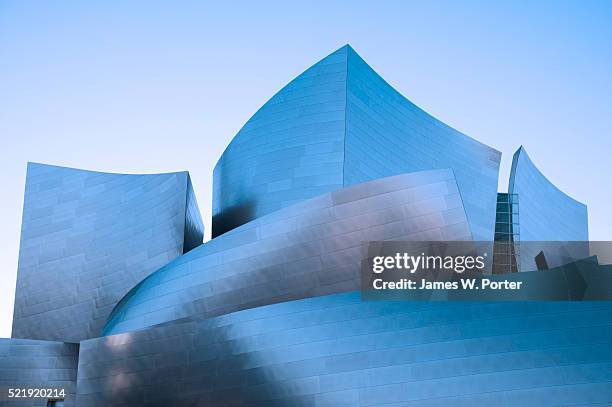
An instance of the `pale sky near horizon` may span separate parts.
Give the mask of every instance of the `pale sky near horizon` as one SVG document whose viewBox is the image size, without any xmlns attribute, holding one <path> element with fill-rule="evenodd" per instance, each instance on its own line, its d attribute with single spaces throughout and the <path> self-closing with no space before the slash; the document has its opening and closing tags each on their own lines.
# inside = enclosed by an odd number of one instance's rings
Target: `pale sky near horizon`
<svg viewBox="0 0 612 407">
<path fill-rule="evenodd" d="M 55 2 L 2 0 L 0 4 L 0 122 L 2 199 L 0 213 L 0 337 L 10 337 L 26 165 L 30 161 L 110 172 L 141 173 L 189 170 L 209 237 L 210 225 L 212 168 L 230 139 L 263 103 L 298 74 L 342 45 L 349 43 L 375 70 L 406 97 L 442 121 L 503 153 L 499 189 L 505 191 L 513 152 L 522 144 L 541 171 L 563 191 L 589 206 L 591 240 L 612 240 L 612 2 L 600 1 L 466 1 L 391 1 L 223 2 L 117 1 Z"/>
</svg>

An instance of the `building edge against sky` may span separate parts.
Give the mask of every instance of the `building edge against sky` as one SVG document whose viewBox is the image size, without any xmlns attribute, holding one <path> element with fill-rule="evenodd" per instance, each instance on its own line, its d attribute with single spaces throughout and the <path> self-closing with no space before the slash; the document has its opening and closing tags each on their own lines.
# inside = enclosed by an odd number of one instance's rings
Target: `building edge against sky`
<svg viewBox="0 0 612 407">
<path fill-rule="evenodd" d="M 33 163 L 29 163 L 27 172 L 12 337 L 28 339 L 77 341 L 98 336 L 112 309 L 128 290 L 152 272 L 202 242 L 203 225 L 187 172 L 143 175 L 112 174 Z"/>
<path fill-rule="evenodd" d="M 568 258 L 579 258 L 588 256 L 588 246 L 579 242 L 588 242 L 588 213 L 586 205 L 572 198 L 563 192 L 543 175 L 530 158 L 522 145 L 514 154 L 509 181 L 508 192 L 518 197 L 520 244 L 521 255 L 520 266 L 522 270 L 538 269 L 535 259 L 539 251 L 534 245 L 529 243 L 533 241 L 558 242 L 568 242 L 547 245 L 546 256 L 547 266 L 554 267 L 569 262 Z"/>
<path fill-rule="evenodd" d="M 271 98 L 242 128 L 215 166 L 213 200 L 213 239 L 200 246 L 202 223 L 187 173 L 132 176 L 41 166 L 41 175 L 27 180 L 22 239 L 18 280 L 36 270 L 36 264 L 66 265 L 74 277 L 64 287 L 96 287 L 96 296 L 76 304 L 104 305 L 104 315 L 112 314 L 100 338 L 103 322 L 91 325 L 83 318 L 70 318 L 76 308 L 58 307 L 73 324 L 83 324 L 80 335 L 68 335 L 65 331 L 22 326 L 41 339 L 80 343 L 77 370 L 74 346 L 42 342 L 11 339 L 0 341 L 0 397 L 5 397 L 8 385 L 37 387 L 64 378 L 77 390 L 65 398 L 66 405 L 106 406 L 151 405 L 320 405 L 438 405 L 441 401 L 457 405 L 599 404 L 612 402 L 612 306 L 605 302 L 469 303 L 363 302 L 358 298 L 356 243 L 371 240 L 493 240 L 495 229 L 499 152 L 457 132 L 421 110 L 388 85 L 347 45 L 311 67 Z M 557 236 L 555 230 L 568 229 L 565 240 L 586 239 L 586 211 L 556 193 L 520 148 L 511 177 L 509 194 L 535 195 L 545 203 L 528 203 L 519 210 L 522 219 L 551 216 L 551 222 L 533 229 L 536 240 Z M 161 256 L 160 264 L 140 269 L 134 281 L 123 279 L 107 295 L 99 296 L 134 264 Z M 54 298 L 32 296 L 22 289 L 16 302 L 37 311 L 54 304 Z M 60 351 L 72 364 L 62 373 L 34 363 L 48 352 L 50 364 Z M 567 228 L 553 212 L 559 202 L 577 213 Z M 58 267 L 51 267 L 49 281 L 60 278 Z M 28 404 L 18 401 L 14 405 L 47 405 L 44 399 Z M 92 272 L 80 275 L 81 266 Z"/>
<path fill-rule="evenodd" d="M 494 233 L 496 194 L 501 153 L 455 130 L 428 114 L 405 98 L 369 67 L 351 47 L 346 45 L 323 59 L 298 76 L 276 94 L 254 114 L 232 140 L 217 163 L 213 177 L 213 236 L 217 236 L 248 221 L 308 198 L 346 186 L 407 172 L 452 168 L 460 188 L 473 235 L 476 240 L 492 241 Z"/>
</svg>

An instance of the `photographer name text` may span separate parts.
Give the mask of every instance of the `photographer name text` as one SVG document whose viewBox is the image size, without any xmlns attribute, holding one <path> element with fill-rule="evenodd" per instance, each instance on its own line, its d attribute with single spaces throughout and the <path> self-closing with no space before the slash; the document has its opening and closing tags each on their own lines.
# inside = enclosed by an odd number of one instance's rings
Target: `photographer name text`
<svg viewBox="0 0 612 407">
<path fill-rule="evenodd" d="M 405 278 L 397 281 L 385 281 L 382 279 L 377 279 L 373 280 L 373 288 L 377 290 L 469 290 L 520 290 L 523 282 L 506 280 L 495 281 L 487 278 L 465 278 L 458 281 L 430 281 L 426 279 L 422 279 L 419 281 Z"/>
</svg>

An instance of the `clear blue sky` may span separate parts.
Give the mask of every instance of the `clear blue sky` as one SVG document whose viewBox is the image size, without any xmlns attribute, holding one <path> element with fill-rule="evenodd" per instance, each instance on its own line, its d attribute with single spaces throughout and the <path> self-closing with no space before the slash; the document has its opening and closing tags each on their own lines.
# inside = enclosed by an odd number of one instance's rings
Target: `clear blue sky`
<svg viewBox="0 0 612 407">
<path fill-rule="evenodd" d="M 522 143 L 541 170 L 564 191 L 589 206 L 591 239 L 612 241 L 612 2 L 606 1 L 384 2 L 337 1 L 267 2 L 161 2 L 85 1 L 81 2 L 2 0 L 0 4 L 0 182 L 3 190 L 0 214 L 0 337 L 10 336 L 26 162 L 32 161 L 112 172 L 157 172 L 190 170 L 208 230 L 210 221 L 212 167 L 233 135 L 268 98 L 310 65 L 348 42 L 370 65 L 409 99 L 446 123 L 503 152 L 500 188 L 505 190 L 512 154 Z"/>
</svg>

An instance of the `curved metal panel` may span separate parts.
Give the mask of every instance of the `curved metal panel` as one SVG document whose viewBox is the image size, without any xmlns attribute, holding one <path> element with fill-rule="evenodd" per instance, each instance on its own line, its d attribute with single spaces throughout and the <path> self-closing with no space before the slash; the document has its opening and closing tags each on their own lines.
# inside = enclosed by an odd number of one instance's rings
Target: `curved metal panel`
<svg viewBox="0 0 612 407">
<path fill-rule="evenodd" d="M 359 293 L 346 293 L 275 304 L 204 320 L 166 326 L 85 341 L 81 345 L 78 374 L 78 402 L 88 406 L 168 405 L 179 406 L 409 406 L 536 406 L 604 404 L 612 403 L 612 304 L 604 302 L 516 302 L 494 303 L 360 301 Z"/>
<path fill-rule="evenodd" d="M 195 195 L 195 192 L 192 185 L 190 176 L 187 175 L 188 180 L 187 184 L 185 218 L 184 235 L 183 254 L 202 244 L 204 236 L 204 225 Z"/>
<path fill-rule="evenodd" d="M 261 107 L 236 135 L 216 164 L 213 175 L 213 221 L 212 236 L 215 237 L 251 220 L 292 204 L 342 187 L 343 150 L 345 126 L 346 82 L 346 48 L 341 48 L 307 70 L 287 85 Z"/>
<path fill-rule="evenodd" d="M 585 242 L 583 247 L 575 243 L 569 244 L 565 246 L 567 254 L 560 245 L 551 245 L 541 244 L 545 252 L 549 249 L 546 257 L 549 266 L 554 267 L 578 258 L 588 257 L 588 217 L 586 205 L 572 198 L 561 191 L 542 174 L 531 160 L 524 148 L 520 147 L 515 153 L 513 157 L 509 186 L 509 194 L 518 194 L 519 230 L 521 245 L 521 269 L 525 271 L 538 269 L 534 258 L 538 253 L 537 246 L 528 242 L 534 241 L 551 242 L 555 241 L 574 242 Z"/>
<path fill-rule="evenodd" d="M 202 236 L 201 221 L 193 200 L 187 198 L 190 181 L 187 172 L 147 175 L 110 174 L 39 164 L 29 163 L 27 172 L 13 326 L 13 337 L 21 338 L 74 341 L 97 336 L 116 303 L 135 285 L 150 273 L 184 253 L 185 236 L 189 236 L 190 245 L 195 247 L 198 236 Z"/>
<path fill-rule="evenodd" d="M 432 117 L 407 100 L 374 72 L 349 46 L 345 46 L 311 67 L 280 91 L 251 118 L 234 138 L 215 167 L 213 194 L 213 237 L 258 217 L 295 203 L 341 187 L 408 172 L 436 169 L 452 168 L 455 172 L 475 240 L 493 241 L 498 172 L 501 153 L 462 134 Z"/>
<path fill-rule="evenodd" d="M 9 398 L 9 389 L 37 389 L 55 389 L 59 392 L 63 389 L 65 393 L 64 406 L 75 406 L 75 401 L 79 345 L 70 343 L 17 339 L 0 339 L 0 405 L 4 406 L 27 407 L 46 407 L 49 399 L 60 399 L 55 397 L 19 398 Z"/>
<path fill-rule="evenodd" d="M 350 47 L 348 53 L 348 68 L 344 181 L 346 186 L 401 173 L 442 168 L 452 168 L 459 186 L 468 220 L 475 240 L 493 241 L 499 166 L 501 156 L 500 152 L 461 133 L 433 117 L 405 98 L 382 78 Z"/>
<path fill-rule="evenodd" d="M 360 289 L 361 242 L 375 240 L 470 240 L 471 235 L 452 170 L 448 169 L 411 173 L 368 182 L 325 194 L 257 219 L 209 242 L 170 263 L 151 275 L 128 294 L 114 310 L 104 331 L 105 335 L 124 332 L 196 315 L 218 315 L 242 309 L 301 298 Z"/>
</svg>

